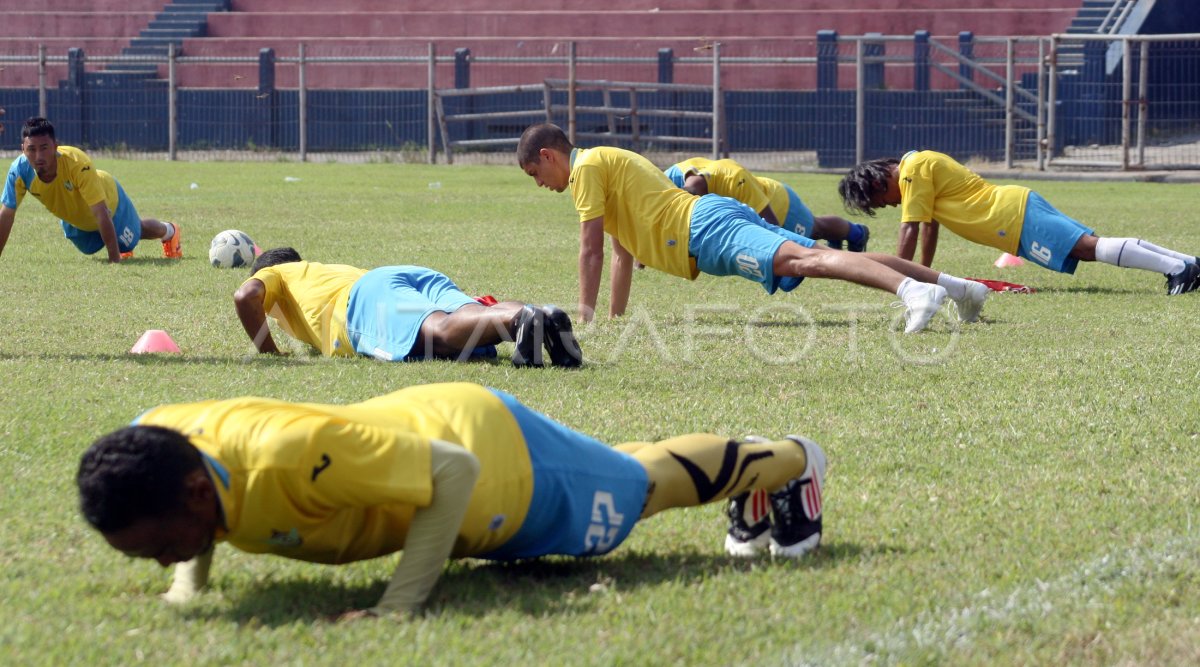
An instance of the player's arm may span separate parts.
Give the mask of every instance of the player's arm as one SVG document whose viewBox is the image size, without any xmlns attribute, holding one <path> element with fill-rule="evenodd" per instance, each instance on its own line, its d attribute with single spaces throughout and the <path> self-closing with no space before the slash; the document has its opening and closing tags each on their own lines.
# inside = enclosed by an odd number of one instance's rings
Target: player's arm
<svg viewBox="0 0 1200 667">
<path fill-rule="evenodd" d="M 579 266 L 579 316 L 582 322 L 589 322 L 593 319 L 597 300 L 600 280 L 604 258 L 604 218 L 601 216 L 581 223 Z"/>
<path fill-rule="evenodd" d="M 214 549 L 210 548 L 208 552 L 200 555 L 187 562 L 177 564 L 174 569 L 172 586 L 162 597 L 168 603 L 183 603 L 195 597 L 207 584 L 213 557 Z"/>
<path fill-rule="evenodd" d="M 610 302 L 610 317 L 618 317 L 624 315 L 627 307 L 631 286 L 632 273 L 634 266 L 634 259 L 632 255 L 614 236 L 612 240 L 613 255 L 610 266 L 610 281 L 611 285 Z"/>
<path fill-rule="evenodd" d="M 912 222 L 914 223 L 902 223 L 900 226 L 897 250 L 897 256 L 903 259 L 910 260 L 914 257 L 920 231 L 920 223 Z"/>
<path fill-rule="evenodd" d="M 776 226 L 782 226 L 781 222 L 778 219 L 770 205 L 768 203 L 759 213 L 760 217 L 769 223 Z"/>
<path fill-rule="evenodd" d="M 1 255 L 8 239 L 15 220 L 16 210 L 4 205 L 0 205 L 0 253 Z"/>
<path fill-rule="evenodd" d="M 697 173 L 693 173 L 686 176 L 684 183 L 683 189 L 694 195 L 701 196 L 705 195 L 709 193 L 707 179 L 702 175 Z"/>
<path fill-rule="evenodd" d="M 480 463 L 474 455 L 463 447 L 432 439 L 430 463 L 432 483 L 432 496 L 429 504 L 416 510 L 410 523 L 401 559 L 386 590 L 377 604 L 369 611 L 374 614 L 405 613 L 416 611 L 425 601 L 441 574 L 450 556 L 480 472 Z"/>
<path fill-rule="evenodd" d="M 265 286 L 263 281 L 252 279 L 242 285 L 234 294 L 234 299 L 236 311 L 244 329 L 260 353 L 281 354 L 274 341 L 267 324 L 264 306 Z"/>
<path fill-rule="evenodd" d="M 102 201 L 90 207 L 96 221 L 98 230 L 108 252 L 108 259 L 110 263 L 120 263 L 120 251 L 114 225 L 107 204 Z"/>
<path fill-rule="evenodd" d="M 938 241 L 938 235 L 940 224 L 936 221 L 922 223 L 921 258 L 921 264 L 927 267 L 931 267 L 936 252 Z"/>
</svg>

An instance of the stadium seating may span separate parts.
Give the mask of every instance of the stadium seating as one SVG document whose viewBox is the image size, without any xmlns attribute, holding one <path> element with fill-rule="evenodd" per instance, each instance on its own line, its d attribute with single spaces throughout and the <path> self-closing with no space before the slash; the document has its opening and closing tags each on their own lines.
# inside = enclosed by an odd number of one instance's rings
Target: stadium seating
<svg viewBox="0 0 1200 667">
<path fill-rule="evenodd" d="M 779 0 L 608 0 L 601 9 L 591 0 L 457 0 L 453 10 L 431 10 L 428 0 L 347 0 L 334 7 L 326 0 L 231 0 L 231 11 L 209 13 L 203 36 L 180 38 L 183 56 L 255 57 L 262 48 L 272 48 L 277 56 L 295 57 L 302 42 L 310 56 L 424 56 L 431 41 L 444 56 L 466 47 L 474 56 L 561 55 L 564 41 L 577 41 L 580 56 L 654 56 L 661 48 L 671 48 L 680 57 L 719 39 L 730 54 L 813 55 L 813 40 L 820 29 L 847 35 L 876 32 L 900 36 L 923 30 L 951 40 L 962 30 L 980 35 L 1030 35 L 1064 31 L 1081 9 L 1084 0 L 874 0 L 868 3 L 848 3 L 843 0 L 809 0 L 781 10 Z M 69 46 L 80 46 L 91 56 L 125 52 L 164 7 L 164 0 L 48 0 L 29 12 L 10 0 L 0 0 L 0 9 L 13 4 L 0 23 L 0 54 L 35 54 L 40 43 L 59 56 Z M 306 74 L 312 88 L 417 88 L 427 85 L 423 66 L 357 63 L 313 65 Z M 177 73 L 182 87 L 249 88 L 257 86 L 257 63 L 182 63 Z M 797 88 L 815 84 L 815 67 L 732 69 L 725 83 L 731 87 Z M 480 84 L 523 83 L 564 74 L 560 65 L 494 65 Z M 697 66 L 693 72 L 677 68 L 676 81 L 703 80 L 710 75 Z M 277 86 L 296 86 L 295 67 L 279 68 Z M 644 78 L 641 66 L 621 66 L 622 74 Z M 0 86 L 14 85 L 14 75 L 0 78 Z M 646 76 L 655 77 L 655 65 L 645 65 Z M 600 74 L 581 71 L 580 76 L 597 78 Z"/>
<path fill-rule="evenodd" d="M 430 11 L 425 0 L 356 0 L 331 11 L 328 3 L 317 0 L 234 0 L 232 12 L 210 15 L 206 38 L 184 40 L 184 52 L 190 56 L 255 56 L 261 48 L 272 48 L 277 56 L 295 57 L 302 41 L 310 57 L 384 55 L 423 57 L 431 41 L 443 56 L 465 47 L 475 56 L 562 55 L 563 41 L 576 40 L 580 56 L 653 56 L 662 48 L 671 48 L 679 56 L 695 55 L 695 50 L 718 38 L 728 54 L 749 53 L 814 56 L 813 40 L 818 30 L 833 29 L 842 34 L 882 33 L 907 35 L 919 29 L 950 38 L 967 29 L 980 35 L 1043 34 L 1066 27 L 1078 11 L 1082 0 L 959 0 L 951 10 L 941 0 L 875 0 L 869 9 L 849 9 L 843 0 L 810 0 L 800 9 L 780 9 L 777 0 L 611 0 L 599 11 L 595 3 L 582 0 L 553 0 L 549 2 L 470 0 L 455 3 L 455 10 Z M 420 88 L 427 84 L 424 67 L 389 64 L 311 65 L 306 74 L 309 87 Z M 793 88 L 815 86 L 815 67 L 732 69 L 724 83 L 731 88 Z M 181 85 L 197 87 L 253 86 L 258 68 L 251 63 L 183 67 L 180 71 Z M 565 77 L 562 65 L 489 64 L 485 80 L 473 79 L 475 86 L 535 82 L 547 77 Z M 712 72 L 696 67 L 676 70 L 676 82 L 701 83 L 710 79 Z M 621 66 L 622 77 L 655 78 L 655 64 Z M 286 87 L 296 86 L 296 68 L 279 68 L 276 84 Z M 603 68 L 593 67 L 591 73 L 581 67 L 580 77 L 605 78 Z"/>
</svg>

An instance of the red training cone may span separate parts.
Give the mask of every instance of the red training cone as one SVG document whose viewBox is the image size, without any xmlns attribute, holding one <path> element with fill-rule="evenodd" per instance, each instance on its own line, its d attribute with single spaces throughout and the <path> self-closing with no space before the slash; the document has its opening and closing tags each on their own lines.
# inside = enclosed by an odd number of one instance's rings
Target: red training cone
<svg viewBox="0 0 1200 667">
<path fill-rule="evenodd" d="M 263 251 L 262 250 L 257 244 L 254 244 L 253 247 L 254 255 L 256 258 L 261 255 Z"/>
<path fill-rule="evenodd" d="M 1021 266 L 1025 261 L 1021 258 L 1008 253 L 1004 253 L 995 261 L 994 266 L 999 267 Z"/>
<path fill-rule="evenodd" d="M 148 330 L 141 336 L 130 351 L 133 354 L 160 353 L 181 353 L 180 349 L 167 332 L 160 330 Z"/>
</svg>

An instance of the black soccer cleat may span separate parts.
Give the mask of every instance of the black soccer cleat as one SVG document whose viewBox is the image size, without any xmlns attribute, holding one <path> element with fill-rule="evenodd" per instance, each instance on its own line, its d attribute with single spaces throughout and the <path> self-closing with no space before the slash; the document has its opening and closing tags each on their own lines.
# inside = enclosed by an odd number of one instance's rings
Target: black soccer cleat
<svg viewBox="0 0 1200 667">
<path fill-rule="evenodd" d="M 1178 273 L 1167 275 L 1167 291 L 1168 295 L 1178 295 L 1197 290 L 1200 286 L 1200 265 L 1190 263 L 1185 263 L 1184 269 Z"/>
<path fill-rule="evenodd" d="M 725 540 L 725 552 L 735 557 L 754 557 L 767 548 L 770 542 L 769 498 L 763 490 L 753 490 L 731 497 L 726 512 L 729 522 L 729 526 Z"/>
<path fill-rule="evenodd" d="M 583 359 L 582 351 L 573 333 L 572 325 L 569 315 L 561 309 L 553 305 L 539 308 L 544 316 L 544 326 L 545 330 L 544 343 L 553 366 L 573 368 L 581 366 Z"/>
<path fill-rule="evenodd" d="M 790 435 L 786 437 L 805 449 L 808 462 L 804 474 L 791 480 L 781 489 L 770 494 L 772 509 L 772 521 L 770 550 L 773 556 L 800 558 L 817 547 L 820 543 L 822 527 L 822 493 L 827 462 L 824 452 L 816 443 L 799 436 Z"/>
<path fill-rule="evenodd" d="M 512 362 L 515 367 L 543 367 L 543 342 L 545 338 L 545 315 L 542 310 L 530 305 L 525 305 L 516 317 L 516 325 L 514 335 L 515 349 L 512 356 Z"/>
</svg>

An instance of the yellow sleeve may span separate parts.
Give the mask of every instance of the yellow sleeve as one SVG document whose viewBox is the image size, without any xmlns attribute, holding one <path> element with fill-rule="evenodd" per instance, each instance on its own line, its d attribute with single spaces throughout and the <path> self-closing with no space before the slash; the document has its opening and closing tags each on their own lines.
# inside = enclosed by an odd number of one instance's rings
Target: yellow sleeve
<svg viewBox="0 0 1200 667">
<path fill-rule="evenodd" d="M 243 285 L 253 280 L 259 280 L 264 286 L 264 293 L 263 304 L 264 312 L 269 313 L 271 308 L 278 300 L 281 295 L 283 288 L 283 283 L 279 274 L 270 267 L 258 271 L 246 281 Z"/>
<path fill-rule="evenodd" d="M 70 162 L 73 172 L 71 176 L 84 202 L 90 207 L 106 201 L 105 191 L 99 173 L 95 168 L 87 154 L 80 152 Z"/>
<path fill-rule="evenodd" d="M 899 174 L 899 184 L 901 195 L 901 223 L 932 222 L 936 197 L 936 190 L 932 170 L 932 162 L 928 160 L 921 160 L 914 156 L 902 165 Z"/>
<path fill-rule="evenodd" d="M 602 181 L 601 166 L 592 164 L 578 164 L 572 171 L 571 191 L 574 204 L 578 212 L 580 222 L 584 222 L 605 216 L 606 197 Z"/>
</svg>

